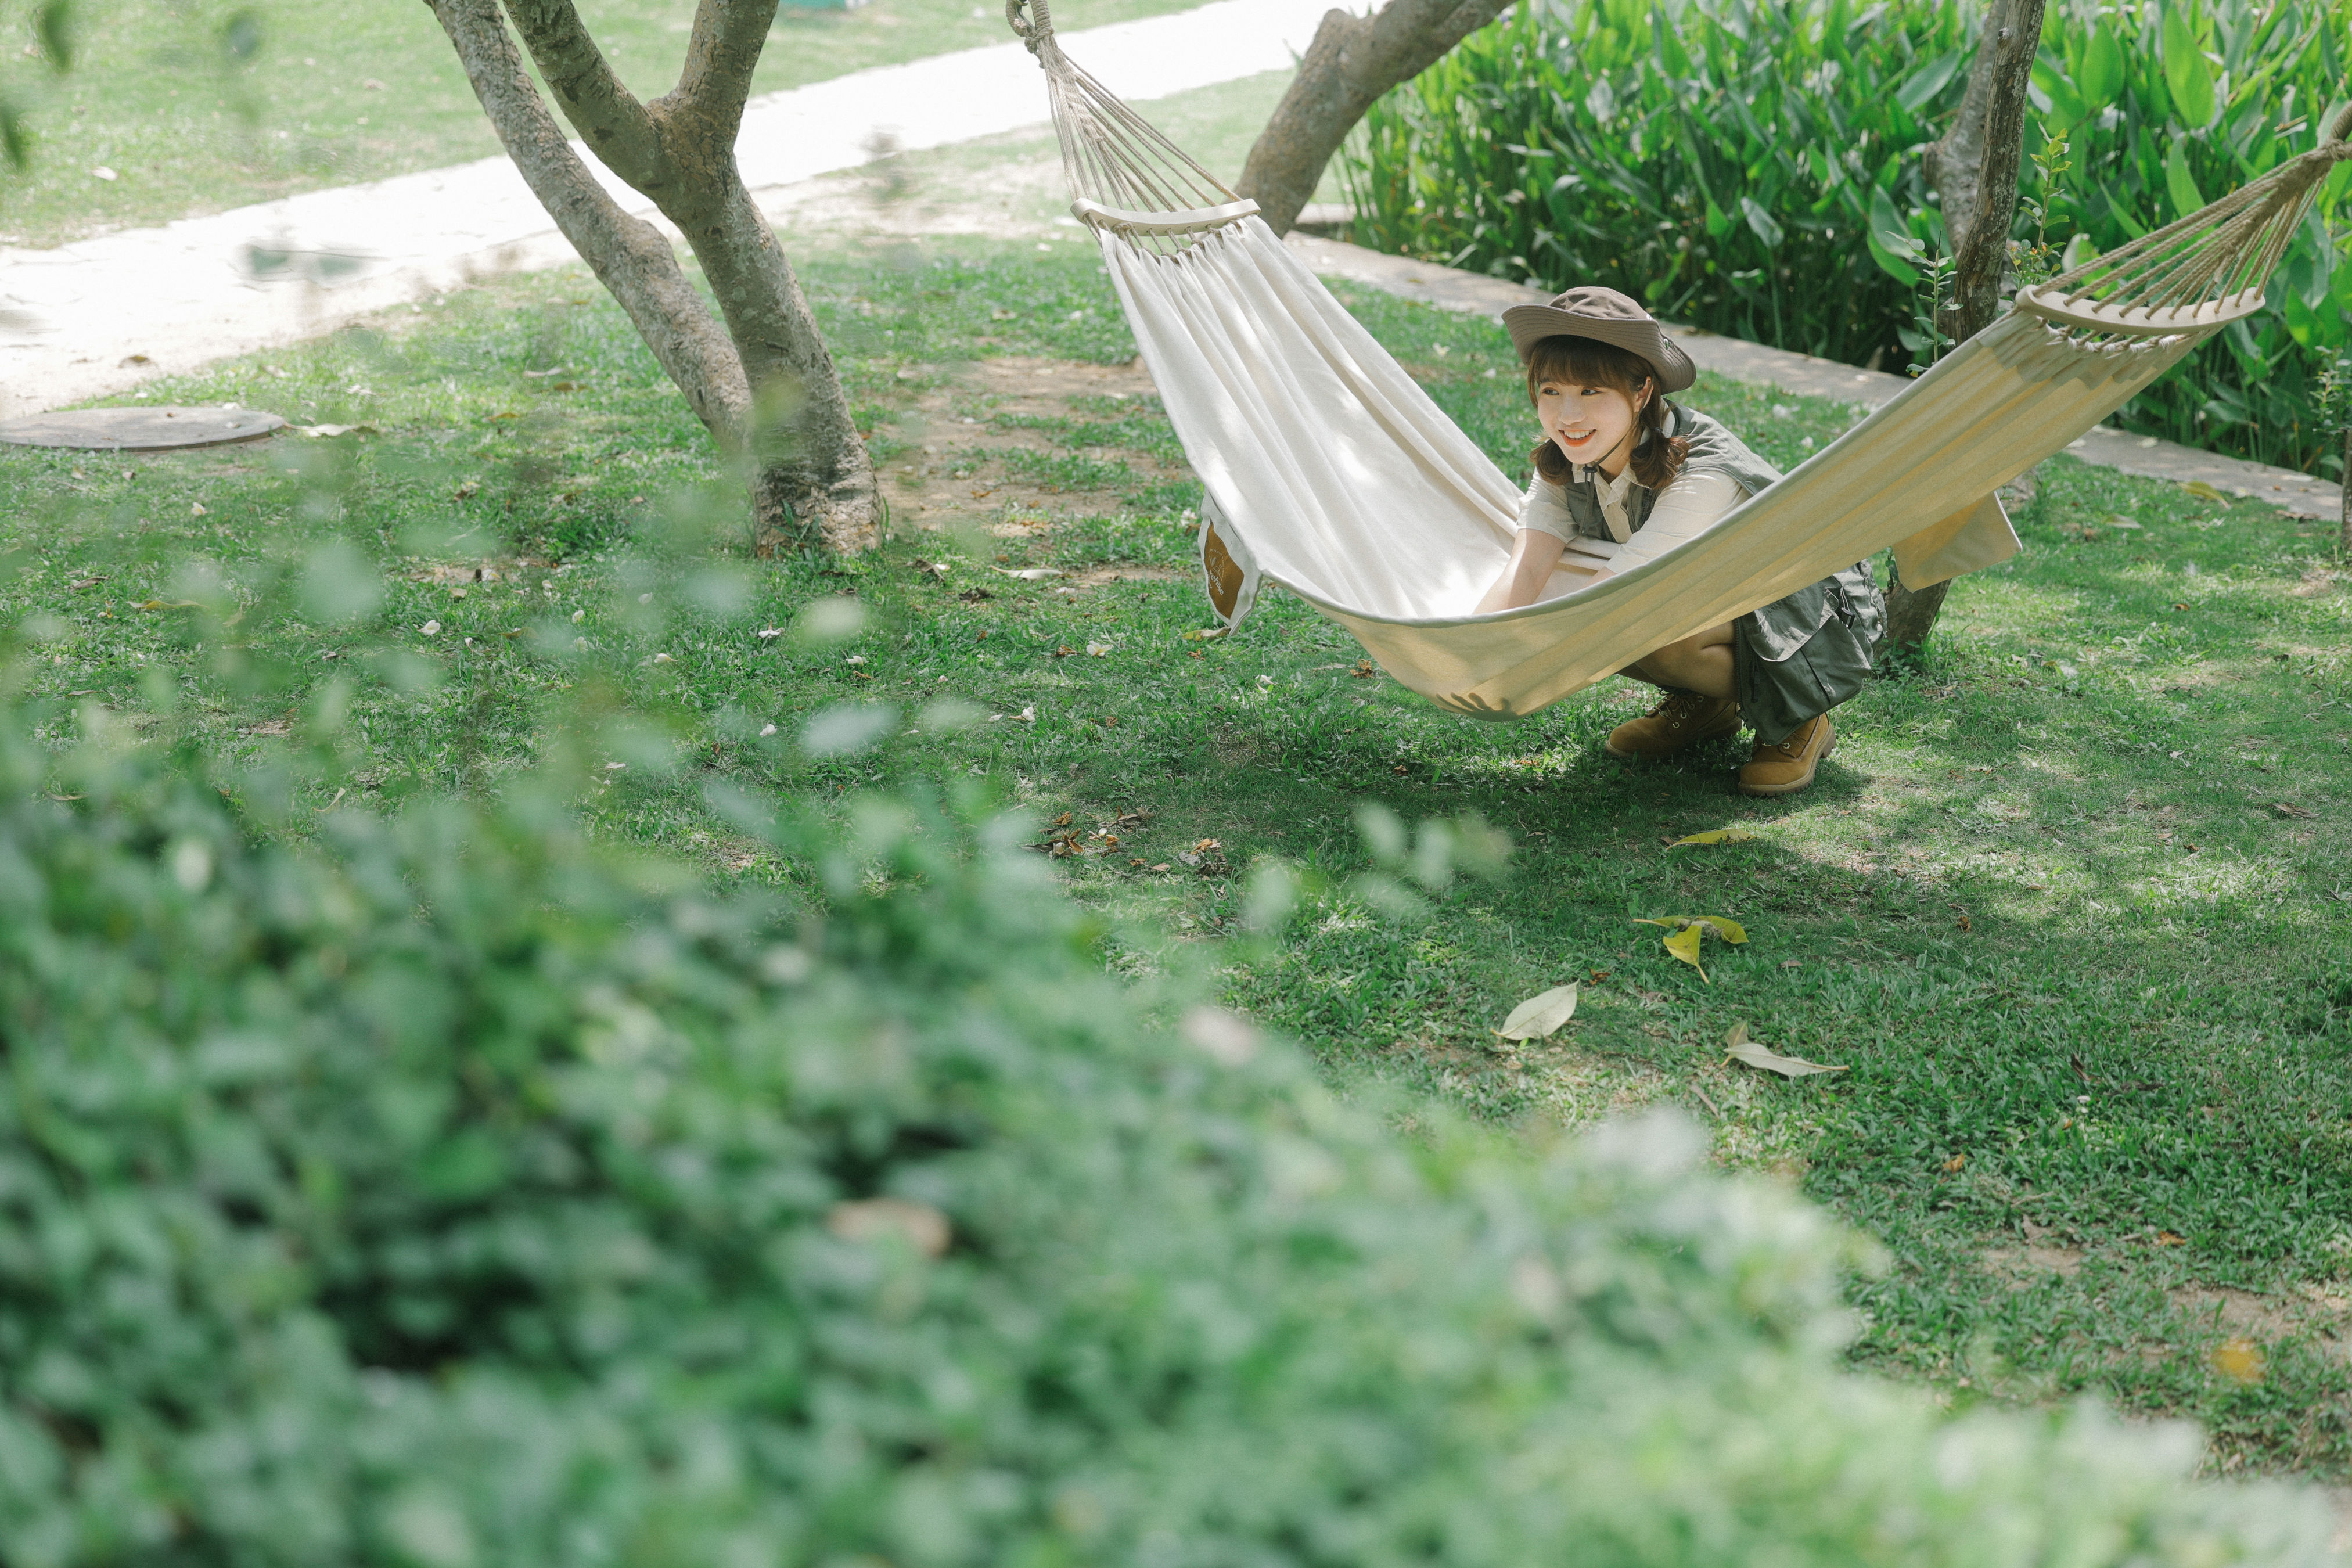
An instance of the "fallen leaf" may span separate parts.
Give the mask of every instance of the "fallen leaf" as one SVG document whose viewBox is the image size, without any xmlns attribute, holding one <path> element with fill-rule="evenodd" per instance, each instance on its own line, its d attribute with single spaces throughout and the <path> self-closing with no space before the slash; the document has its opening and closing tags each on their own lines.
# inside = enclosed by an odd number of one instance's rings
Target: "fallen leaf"
<svg viewBox="0 0 2352 1568">
<path fill-rule="evenodd" d="M 994 595 L 983 588 L 971 588 L 959 593 L 957 597 L 960 601 L 968 604 L 976 604 L 990 601 Z"/>
<path fill-rule="evenodd" d="M 351 435 L 380 435 L 378 428 L 369 424 L 349 425 L 322 424 L 312 426 L 296 426 L 292 427 L 299 434 L 313 438 L 330 438 Z"/>
<path fill-rule="evenodd" d="M 1703 981 L 1707 980 L 1698 956 L 1705 931 L 1711 928 L 1725 941 L 1737 944 L 1748 941 L 1743 926 L 1724 917 L 1711 916 L 1673 916 L 1661 919 L 1637 918 L 1636 922 L 1667 927 L 1671 933 L 1662 942 L 1668 952 L 1699 971 Z"/>
<path fill-rule="evenodd" d="M 2168 1229 L 2161 1229 L 2156 1233 L 2155 1241 L 2158 1246 L 2181 1246 L 2186 1244 L 2186 1237 Z"/>
<path fill-rule="evenodd" d="M 2111 514 L 2105 519 L 2106 525 L 2119 530 L 2138 531 L 2144 526 L 2132 518 L 2120 514 Z"/>
<path fill-rule="evenodd" d="M 1750 841 L 1756 838 L 1756 835 L 1744 829 L 1710 830 L 1688 836 L 1674 841 L 1668 847 Z"/>
<path fill-rule="evenodd" d="M 1743 1021 L 1734 1026 L 1725 1041 L 1727 1058 L 1757 1068 L 1776 1073 L 1791 1079 L 1816 1074 L 1848 1070 L 1844 1066 L 1828 1066 L 1775 1052 L 1764 1045 L 1747 1039 L 1747 1025 Z"/>
<path fill-rule="evenodd" d="M 2187 483 L 2182 487 L 2187 493 L 2197 498 L 2223 504 L 2229 504 L 2232 499 L 2205 480 L 2194 480 Z"/>
<path fill-rule="evenodd" d="M 1941 1169 L 1948 1173 L 1957 1173 L 1965 1166 L 1967 1160 L 1967 1153 L 1963 1152 L 1956 1154 L 1942 1164 Z"/>
<path fill-rule="evenodd" d="M 1062 577 L 1066 574 L 1062 569 L 1046 567 L 1016 569 L 992 568 L 1008 577 L 1024 581 L 1040 581 Z"/>
<path fill-rule="evenodd" d="M 2288 803 L 2274 803 L 2273 809 L 2284 816 L 2297 818 L 2313 818 L 2318 814 L 2309 809 Z"/>
<path fill-rule="evenodd" d="M 1367 679 L 1374 677 L 1378 672 L 1377 668 L 1370 659 L 1359 660 L 1349 673 L 1353 678 Z"/>
<path fill-rule="evenodd" d="M 2266 1370 L 2266 1358 L 2260 1345 L 2252 1340 L 2241 1337 L 2233 1337 L 2214 1347 L 2209 1354 L 2209 1363 L 2215 1372 L 2241 1384 L 2250 1385 L 2263 1382 Z"/>
<path fill-rule="evenodd" d="M 1964 932 L 1973 931 L 1969 917 L 1964 913 L 1958 917 L 1956 923 L 1957 929 Z"/>
<path fill-rule="evenodd" d="M 1093 658 L 1104 658 L 1112 650 L 1110 645 L 1098 642 L 1089 642 L 1086 648 L 1087 656 Z"/>
<path fill-rule="evenodd" d="M 1597 984 L 1607 980 L 1612 972 L 1608 970 L 1592 969 L 1588 971 L 1591 983 Z"/>
<path fill-rule="evenodd" d="M 1513 1041 L 1545 1038 L 1557 1032 L 1573 1015 L 1578 1001 L 1579 984 L 1572 983 L 1551 989 L 1525 1001 L 1512 1010 L 1500 1030 L 1495 1031 L 1499 1038 Z"/>
<path fill-rule="evenodd" d="M 1054 821 L 1053 826 L 1066 826 L 1070 825 L 1073 819 L 1073 813 L 1066 812 L 1059 815 Z"/>
<path fill-rule="evenodd" d="M 69 589 L 79 590 L 95 586 L 106 580 L 104 576 L 93 576 L 74 581 L 68 584 Z"/>
<path fill-rule="evenodd" d="M 930 576 L 936 579 L 944 579 L 950 569 L 949 564 L 936 563 L 918 556 L 913 563 L 914 569 L 919 574 Z"/>
<path fill-rule="evenodd" d="M 859 1244 L 895 1236 L 926 1257 L 936 1258 L 946 1252 L 951 1239 L 951 1228 L 945 1215 L 929 1205 L 887 1196 L 835 1205 L 827 1215 L 827 1229 L 838 1238 Z"/>
<path fill-rule="evenodd" d="M 1780 966 L 1784 969 L 1792 969 L 1801 967 L 1801 961 L 1793 958 L 1782 961 Z"/>
</svg>

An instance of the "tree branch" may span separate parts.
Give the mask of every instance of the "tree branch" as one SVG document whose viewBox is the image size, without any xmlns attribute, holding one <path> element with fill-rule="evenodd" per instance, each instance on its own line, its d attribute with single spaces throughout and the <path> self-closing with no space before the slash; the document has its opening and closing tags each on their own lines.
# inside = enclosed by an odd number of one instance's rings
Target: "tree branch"
<svg viewBox="0 0 2352 1568">
<path fill-rule="evenodd" d="M 723 451 L 746 450 L 752 432 L 751 387 L 738 353 L 682 271 L 668 239 L 652 226 L 624 212 L 573 152 L 528 75 L 494 0 L 427 0 L 453 44 L 478 100 L 518 170 L 562 231 L 628 315 L 670 379 L 678 385 Z"/>
<path fill-rule="evenodd" d="M 1278 234 L 1288 231 L 1349 131 L 1381 95 L 1428 68 L 1473 31 L 1497 16 L 1508 0 L 1390 0 L 1377 13 L 1361 18 L 1337 9 L 1326 14 L 1293 81 L 1249 155 L 1235 191 L 1258 201 L 1265 219 Z"/>
<path fill-rule="evenodd" d="M 565 116 L 596 156 L 631 186 L 652 197 L 665 180 L 667 151 L 654 116 L 619 80 L 577 15 L 572 0 L 507 0 L 506 8 Z"/>
<path fill-rule="evenodd" d="M 777 0 L 699 0 L 684 68 L 677 87 L 662 100 L 702 120 L 730 145 L 740 127 L 740 116 L 767 34 L 777 12 Z"/>
</svg>

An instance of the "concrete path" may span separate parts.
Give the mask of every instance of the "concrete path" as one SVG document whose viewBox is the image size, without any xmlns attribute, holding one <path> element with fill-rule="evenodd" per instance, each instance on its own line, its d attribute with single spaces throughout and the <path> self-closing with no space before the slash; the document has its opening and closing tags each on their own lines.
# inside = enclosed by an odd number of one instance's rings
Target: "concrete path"
<svg viewBox="0 0 2352 1568">
<path fill-rule="evenodd" d="M 217 360 L 317 335 L 348 321 L 492 272 L 555 266 L 575 258 L 508 159 L 499 158 L 322 192 L 42 250 L 0 247 L 0 419 L 68 405 Z M 867 162 L 880 144 L 912 152 L 1045 123 L 1048 110 L 1043 78 L 1022 44 L 1011 42 L 857 73 L 753 100 L 737 144 L 745 181 L 766 205 L 795 183 Z M 1194 10 L 1063 35 L 1070 54 L 1121 96 L 1139 102 L 1293 66 L 1332 0 L 1220 0 Z M 605 184 L 630 212 L 649 213 L 652 205 L 609 175 Z M 257 268 L 257 252 L 285 259 Z"/>
<path fill-rule="evenodd" d="M 2257 499 L 2293 515 L 2336 519 L 2343 505 L 2340 487 L 2299 472 L 2220 456 L 2152 437 L 2133 436 L 2101 426 L 2073 444 L 2071 456 L 2126 473 L 2182 483 L 2202 481 L 2228 493 Z M 1512 305 L 1546 300 L 1546 292 L 1528 286 L 1397 257 L 1296 232 L 1288 239 L 1318 272 L 1454 310 L 1493 315 Z M 1701 370 L 1797 393 L 1875 408 L 1908 384 L 1908 378 L 1766 347 L 1688 328 L 1670 329 Z"/>
</svg>

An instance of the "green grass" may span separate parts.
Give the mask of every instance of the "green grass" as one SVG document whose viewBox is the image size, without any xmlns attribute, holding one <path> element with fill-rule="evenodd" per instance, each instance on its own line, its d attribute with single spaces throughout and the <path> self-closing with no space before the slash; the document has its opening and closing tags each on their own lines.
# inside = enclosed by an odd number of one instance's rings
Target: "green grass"
<svg viewBox="0 0 2352 1568">
<path fill-rule="evenodd" d="M 1139 971 L 1213 951 L 1235 1004 L 1309 1042 L 1337 1082 L 1390 1079 L 1500 1121 L 1574 1121 L 1669 1101 L 1709 1123 L 1725 1163 L 1782 1173 L 1885 1243 L 1887 1268 L 1854 1283 L 1859 1362 L 1970 1400 L 2047 1401 L 2084 1390 L 2210 1426 L 2217 1467 L 2351 1474 L 2352 877 L 2345 847 L 2352 733 L 2346 594 L 2295 595 L 2330 558 L 2315 527 L 2057 459 L 2019 519 L 2024 553 L 1958 586 L 1930 656 L 1841 710 L 1842 746 L 1810 793 L 1770 803 L 1733 795 L 1729 745 L 1660 767 L 1620 764 L 1600 744 L 1643 695 L 1613 682 L 1508 727 L 1463 722 L 1358 669 L 1351 641 L 1279 594 L 1231 639 L 1194 639 L 1210 620 L 1188 581 L 1187 485 L 1140 487 L 1171 439 L 1150 399 L 1092 395 L 1042 414 L 989 388 L 987 355 L 1121 363 L 1132 350 L 1087 247 L 945 242 L 811 256 L 805 272 L 894 485 L 937 484 L 980 461 L 940 444 L 1014 452 L 1070 489 L 1043 533 L 986 510 L 856 560 L 748 561 L 705 445 L 613 307 L 574 273 L 508 279 L 425 310 L 158 391 L 379 427 L 381 436 L 123 460 L 14 451 L 0 458 L 0 500 L 37 658 L 21 674 L 61 741 L 79 724 L 265 752 L 274 730 L 341 722 L 362 795 L 496 783 L 531 754 L 576 743 L 597 779 L 583 805 L 598 831 L 698 856 L 717 877 L 802 877 L 730 828 L 728 791 L 855 793 L 888 775 L 983 773 L 1087 850 L 1060 864 L 1108 925 L 1112 963 Z M 1496 326 L 1353 291 L 1348 302 L 1507 467 L 1520 467 L 1533 431 Z M 1353 820 L 1366 801 L 1419 820 L 1477 812 L 1517 846 L 1502 875 L 1402 902 L 1381 894 Z M 1710 380 L 1690 395 L 1785 464 L 1843 429 L 1853 410 Z M 379 619 L 346 628 L 276 595 L 335 540 L 383 563 L 397 579 Z M 1575 977 L 1588 982 L 1579 1016 L 1551 1043 L 1502 1050 L 1490 1032 L 1515 1001 Z M 1708 950 L 1705 982 L 1633 916 L 1724 913 L 1746 922 L 1748 945 Z M 810 718 L 843 703 L 890 706 L 874 748 L 814 757 L 793 743 Z M 1790 1084 L 1725 1063 L 1719 1042 L 1738 1022 L 1771 1046 L 1848 1070 Z M 835 596 L 855 596 L 865 629 L 845 644 L 759 635 Z M 1268 936 L 1248 933 L 1253 865 L 1288 866 L 1301 895 Z M 1083 588 L 993 571 L 1115 563 L 1178 575 Z M 1689 831 L 1737 826 L 1748 842 L 1670 850 Z M 451 584 L 486 558 L 500 579 Z"/>
<path fill-rule="evenodd" d="M 0 164 L 0 242 L 37 246 L 495 155 L 500 149 L 430 10 L 422 3 L 323 5 L 293 0 L 76 0 L 78 49 L 74 70 L 59 79 L 25 50 L 34 38 L 22 6 L 0 33 L 0 96 L 27 111 L 29 171 Z M 782 7 L 753 81 L 761 94 L 943 52 L 1010 41 L 1001 5 L 964 0 L 877 0 L 853 11 Z M 639 94 L 655 97 L 676 82 L 695 0 L 582 0 L 581 10 L 622 78 Z M 1071 30 L 1184 9 L 1194 0 L 1071 0 L 1055 11 L 1056 26 Z"/>
</svg>

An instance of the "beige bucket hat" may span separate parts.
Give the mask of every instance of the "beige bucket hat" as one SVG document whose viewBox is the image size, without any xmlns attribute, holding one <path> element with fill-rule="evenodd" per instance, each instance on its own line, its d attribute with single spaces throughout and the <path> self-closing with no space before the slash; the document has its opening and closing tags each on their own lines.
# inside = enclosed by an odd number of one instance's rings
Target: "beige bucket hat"
<svg viewBox="0 0 2352 1568">
<path fill-rule="evenodd" d="M 1644 360 L 1652 368 L 1660 394 L 1686 390 L 1696 382 L 1696 366 L 1685 352 L 1666 338 L 1659 323 L 1629 296 L 1601 286 L 1583 286 L 1562 292 L 1545 304 L 1515 306 L 1506 310 L 1501 318 L 1523 363 L 1538 341 L 1562 334 L 1591 339 L 1625 350 Z"/>
</svg>

